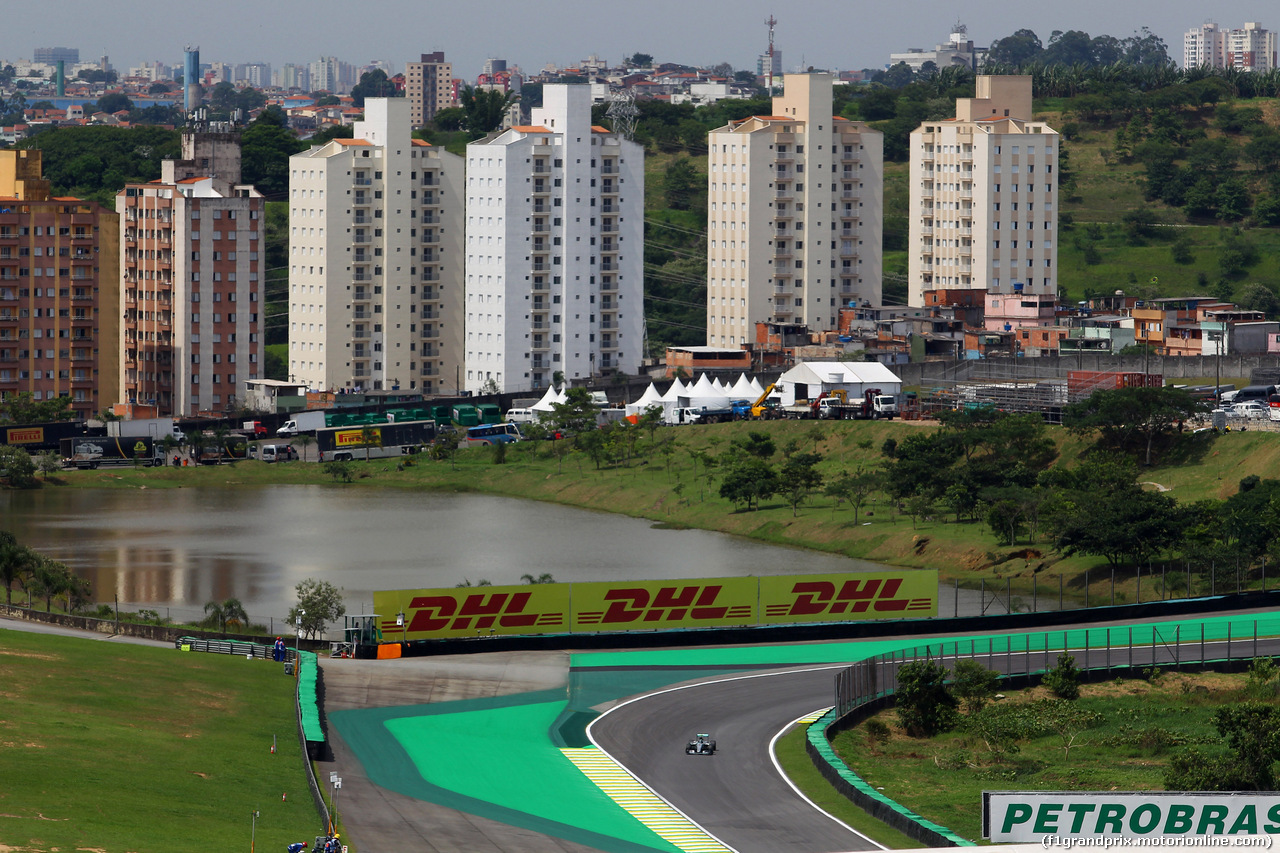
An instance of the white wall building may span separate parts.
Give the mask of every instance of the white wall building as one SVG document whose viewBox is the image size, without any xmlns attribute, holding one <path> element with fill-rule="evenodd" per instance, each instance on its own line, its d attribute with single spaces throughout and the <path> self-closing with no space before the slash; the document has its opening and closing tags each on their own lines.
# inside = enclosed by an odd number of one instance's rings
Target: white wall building
<svg viewBox="0 0 1280 853">
<path fill-rule="evenodd" d="M 803 323 L 816 330 L 836 329 L 839 308 L 859 299 L 878 304 L 881 296 L 882 234 L 883 135 L 864 124 L 832 116 L 832 75 L 823 73 L 784 76 L 784 93 L 773 99 L 773 116 L 753 116 L 709 133 L 707 345 L 741 345 L 753 339 L 756 321 Z"/>
<path fill-rule="evenodd" d="M 924 306 L 923 291 L 939 289 L 993 289 L 1021 283 L 1024 292 L 1057 294 L 1057 132 L 1043 123 L 1032 121 L 1032 82 L 1029 76 L 978 76 L 975 99 L 958 99 L 956 119 L 927 122 L 911 133 L 909 184 L 909 305 Z"/>
<path fill-rule="evenodd" d="M 410 104 L 404 99 L 367 98 L 364 121 L 355 122 L 353 139 L 336 139 L 290 158 L 289 379 L 322 390 L 416 389 L 428 394 L 455 393 L 462 363 L 463 233 L 463 159 L 410 137 Z"/>
<path fill-rule="evenodd" d="M 1184 51 L 1183 64 L 1186 69 L 1204 66 L 1215 68 L 1231 67 L 1243 71 L 1267 72 L 1277 68 L 1277 33 L 1266 29 L 1256 22 L 1247 22 L 1243 28 L 1223 30 L 1215 23 L 1207 22 L 1184 33 Z"/>
<path fill-rule="evenodd" d="M 643 223 L 644 179 L 642 147 L 591 123 L 591 87 L 584 85 L 550 84 L 544 87 L 543 107 L 532 110 L 531 125 L 510 128 L 467 146 L 466 209 L 466 390 L 519 391 L 547 386 L 558 371 L 569 381 L 620 372 L 638 373 L 643 351 Z"/>
</svg>

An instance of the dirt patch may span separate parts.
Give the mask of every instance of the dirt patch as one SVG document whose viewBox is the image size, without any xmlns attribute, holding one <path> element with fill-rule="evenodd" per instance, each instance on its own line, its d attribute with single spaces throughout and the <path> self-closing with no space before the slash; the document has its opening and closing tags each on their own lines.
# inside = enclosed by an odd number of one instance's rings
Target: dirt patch
<svg viewBox="0 0 1280 853">
<path fill-rule="evenodd" d="M 11 650 L 0 649 L 0 656 L 8 656 L 50 661 L 55 661 L 62 660 L 62 656 L 53 654 L 47 654 L 26 652 L 22 652 Z"/>
</svg>

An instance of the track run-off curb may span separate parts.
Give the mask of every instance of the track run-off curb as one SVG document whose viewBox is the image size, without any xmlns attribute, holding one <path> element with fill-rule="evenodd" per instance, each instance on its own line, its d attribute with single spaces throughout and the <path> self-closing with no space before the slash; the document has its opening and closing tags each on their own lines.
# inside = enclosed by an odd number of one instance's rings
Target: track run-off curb
<svg viewBox="0 0 1280 853">
<path fill-rule="evenodd" d="M 560 752 L 611 799 L 661 838 L 687 853 L 733 853 L 733 851 L 708 834 L 638 780 L 623 767 L 599 749 L 592 747 L 578 748 L 562 748 Z"/>
</svg>

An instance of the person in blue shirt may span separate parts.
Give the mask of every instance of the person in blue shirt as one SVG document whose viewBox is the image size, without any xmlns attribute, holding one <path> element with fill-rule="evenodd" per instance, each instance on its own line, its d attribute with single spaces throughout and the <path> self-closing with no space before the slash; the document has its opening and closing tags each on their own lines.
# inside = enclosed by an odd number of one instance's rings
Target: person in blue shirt
<svg viewBox="0 0 1280 853">
<path fill-rule="evenodd" d="M 308 846 L 306 840 L 301 842 L 298 842 L 288 845 L 287 849 L 287 853 L 302 853 Z"/>
</svg>

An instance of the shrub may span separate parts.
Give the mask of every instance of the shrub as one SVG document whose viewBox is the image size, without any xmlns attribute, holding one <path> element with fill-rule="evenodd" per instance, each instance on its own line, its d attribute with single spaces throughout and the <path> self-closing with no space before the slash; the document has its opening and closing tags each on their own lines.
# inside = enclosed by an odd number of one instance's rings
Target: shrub
<svg viewBox="0 0 1280 853">
<path fill-rule="evenodd" d="M 955 727 L 957 701 L 945 684 L 947 672 L 943 665 L 928 661 L 913 661 L 902 666 L 898 673 L 898 688 L 894 694 L 900 723 L 905 731 L 913 737 L 930 737 Z"/>
<path fill-rule="evenodd" d="M 1080 670 L 1075 666 L 1074 657 L 1064 652 L 1058 656 L 1056 667 L 1048 671 L 1043 678 L 1043 684 L 1061 699 L 1074 700 L 1079 697 L 1079 686 Z"/>
</svg>

